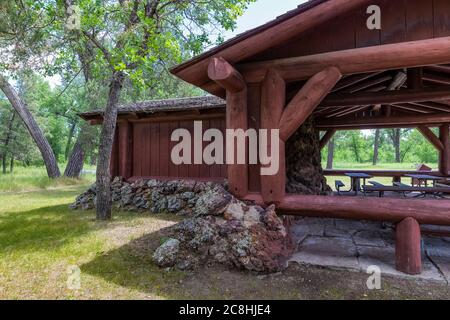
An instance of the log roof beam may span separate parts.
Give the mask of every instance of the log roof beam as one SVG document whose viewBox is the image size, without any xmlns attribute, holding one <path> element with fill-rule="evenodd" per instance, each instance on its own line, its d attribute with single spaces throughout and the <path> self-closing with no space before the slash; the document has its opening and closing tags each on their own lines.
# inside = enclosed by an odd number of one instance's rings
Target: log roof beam
<svg viewBox="0 0 450 320">
<path fill-rule="evenodd" d="M 450 37 L 441 37 L 438 38 L 391 44 L 324 53 L 312 55 L 243 64 L 238 66 L 238 68 L 248 83 L 257 83 L 261 82 L 269 68 L 276 68 L 287 82 L 298 81 L 306 79 L 327 67 L 334 66 L 338 68 L 344 75 L 365 73 L 405 68 L 411 68 L 439 64 L 445 64 L 450 63 Z"/>
</svg>

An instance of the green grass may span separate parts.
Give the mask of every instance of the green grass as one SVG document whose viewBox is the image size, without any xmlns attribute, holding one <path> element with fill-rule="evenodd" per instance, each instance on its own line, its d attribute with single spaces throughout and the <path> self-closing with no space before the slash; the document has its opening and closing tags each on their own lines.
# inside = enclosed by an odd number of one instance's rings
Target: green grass
<svg viewBox="0 0 450 320">
<path fill-rule="evenodd" d="M 140 255 L 133 252 L 131 242 L 145 235 L 154 237 L 155 244 L 160 238 L 158 231 L 180 220 L 176 217 L 161 215 L 147 216 L 134 213 L 115 212 L 113 222 L 105 223 L 95 221 L 93 211 L 84 212 L 72 211 L 67 207 L 88 185 L 56 187 L 50 191 L 37 191 L 18 193 L 4 193 L 0 195 L 0 299 L 22 299 L 26 298 L 37 299 L 47 298 L 51 299 L 94 298 L 165 298 L 158 293 L 163 288 L 177 283 L 182 273 L 176 272 L 162 272 L 151 262 L 151 251 Z M 81 268 L 81 290 L 71 290 L 67 288 L 68 269 L 71 265 Z"/>
<path fill-rule="evenodd" d="M 58 179 L 49 179 L 44 167 L 16 167 L 13 173 L 1 174 L 0 172 L 0 192 L 15 192 L 57 188 L 63 186 L 71 186 L 84 185 L 87 183 L 92 183 L 96 177 L 92 174 L 88 174 L 82 175 L 80 179 L 73 179 L 62 177 Z M 60 168 L 65 168 L 61 164 Z M 88 169 L 93 169 L 89 167 Z"/>
</svg>

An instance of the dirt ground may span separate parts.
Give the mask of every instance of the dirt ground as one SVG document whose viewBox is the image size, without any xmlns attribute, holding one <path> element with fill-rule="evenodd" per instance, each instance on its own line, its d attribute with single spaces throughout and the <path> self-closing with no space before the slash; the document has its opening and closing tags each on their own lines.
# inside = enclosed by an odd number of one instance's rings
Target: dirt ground
<svg viewBox="0 0 450 320">
<path fill-rule="evenodd" d="M 366 285 L 368 275 L 361 273 L 333 270 L 329 270 L 313 267 L 291 264 L 288 269 L 278 274 L 266 276 L 260 276 L 243 272 L 232 272 L 218 268 L 200 270 L 192 274 L 186 275 L 176 290 L 180 290 L 177 294 L 189 298 L 194 294 L 196 298 L 205 299 L 220 296 L 226 299 L 304 299 L 308 300 L 331 299 L 380 299 L 384 300 L 397 299 L 427 299 L 434 300 L 450 298 L 450 287 L 438 283 L 422 281 L 414 281 L 389 277 L 382 278 L 381 290 L 369 290 Z"/>
</svg>

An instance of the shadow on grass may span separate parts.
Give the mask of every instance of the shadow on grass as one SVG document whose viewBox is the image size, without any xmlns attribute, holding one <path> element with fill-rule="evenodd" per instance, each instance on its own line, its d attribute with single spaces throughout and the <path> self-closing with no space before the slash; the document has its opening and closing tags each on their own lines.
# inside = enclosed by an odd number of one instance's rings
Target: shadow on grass
<svg viewBox="0 0 450 320">
<path fill-rule="evenodd" d="M 130 242 L 123 246 L 105 253 L 80 267 L 83 273 L 87 273 L 103 279 L 114 284 L 140 291 L 153 296 L 161 296 L 171 298 L 183 296 L 189 298 L 179 292 L 179 281 L 185 277 L 185 272 L 172 271 L 167 272 L 159 268 L 152 260 L 152 256 L 157 247 L 161 244 L 161 240 L 171 235 L 171 227 L 167 227 L 141 237 Z"/>
<path fill-rule="evenodd" d="M 6 212 L 0 212 L 0 248 L 3 252 L 38 251 L 44 251 L 55 250 L 84 236 L 94 231 L 101 229 L 107 229 L 112 223 L 132 221 L 143 216 L 139 214 L 130 212 L 114 212 L 113 217 L 113 221 L 104 223 L 95 221 L 95 211 L 74 211 L 68 208 L 68 203 L 51 206 L 45 206 L 25 211 L 21 211 L 19 207 Z M 46 203 L 50 203 L 59 197 L 70 197 L 74 192 L 58 191 L 42 192 L 32 194 L 39 202 Z M 168 216 L 162 215 L 157 219 L 171 221 L 177 221 Z M 17 199 L 8 196 L 7 201 L 28 201 L 23 198 Z"/>
<path fill-rule="evenodd" d="M 8 212 L 0 214 L 0 245 L 3 249 L 16 251 L 23 250 L 44 250 L 54 249 L 65 244 L 72 239 L 83 235 L 93 229 L 88 222 L 92 217 L 85 214 L 80 214 L 69 210 L 67 204 L 44 207 L 27 211 L 17 212 Z"/>
</svg>

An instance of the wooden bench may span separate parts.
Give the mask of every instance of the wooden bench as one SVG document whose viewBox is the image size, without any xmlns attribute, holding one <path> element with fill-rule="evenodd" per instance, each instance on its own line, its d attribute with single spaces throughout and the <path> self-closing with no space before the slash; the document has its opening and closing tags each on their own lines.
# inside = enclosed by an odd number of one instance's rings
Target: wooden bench
<svg viewBox="0 0 450 320">
<path fill-rule="evenodd" d="M 369 185 L 370 183 L 372 186 L 372 188 L 378 188 L 383 189 L 381 188 L 388 187 L 376 181 L 369 181 Z M 375 192 L 379 192 L 379 196 L 380 198 L 384 196 L 384 191 L 379 190 L 381 191 L 376 190 Z M 366 187 L 368 186 L 363 186 L 364 193 L 366 194 L 366 192 L 370 192 L 372 191 L 368 191 Z"/>
<path fill-rule="evenodd" d="M 437 195 L 442 194 L 450 194 L 450 187 L 423 187 L 403 186 L 364 186 L 363 188 L 365 192 L 380 192 L 380 197 L 384 195 L 384 192 L 390 192 L 388 191 L 395 192 L 404 193 L 418 192 L 424 194 L 433 194 Z"/>
<path fill-rule="evenodd" d="M 335 182 L 335 186 L 339 196 L 340 194 L 341 196 L 341 191 L 340 189 L 346 186 L 345 185 L 341 180 L 336 180 Z"/>
</svg>

